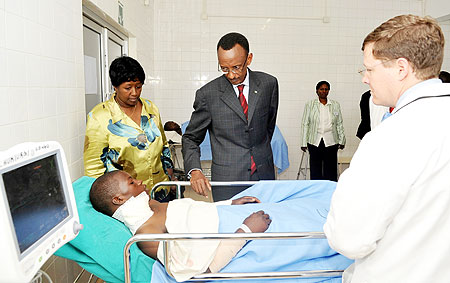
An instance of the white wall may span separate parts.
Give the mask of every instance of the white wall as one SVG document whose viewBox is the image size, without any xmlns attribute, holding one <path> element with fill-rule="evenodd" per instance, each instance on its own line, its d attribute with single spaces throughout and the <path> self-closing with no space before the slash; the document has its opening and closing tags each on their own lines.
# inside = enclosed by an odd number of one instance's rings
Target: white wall
<svg viewBox="0 0 450 283">
<path fill-rule="evenodd" d="M 450 1 L 444 0 L 426 0 L 425 3 L 425 14 L 431 16 L 435 18 L 444 18 L 449 19 L 450 17 Z"/>
<path fill-rule="evenodd" d="M 443 60 L 442 70 L 446 70 L 446 71 L 450 72 L 450 20 L 448 20 L 444 22 L 440 22 L 440 25 L 445 35 L 446 42 L 445 49 L 444 62 Z"/>
<path fill-rule="evenodd" d="M 61 143 L 66 153 L 72 178 L 76 178 L 82 175 L 82 154 L 84 134 L 84 88 L 82 46 L 82 35 L 81 2 L 60 0 L 31 1 L 19 0 L 0 0 L 0 150 L 4 150 L 20 142 L 34 141 L 55 140 Z"/>
<path fill-rule="evenodd" d="M 22 142 L 35 141 L 55 140 L 61 143 L 66 154 L 72 180 L 82 176 L 82 154 L 84 139 L 85 112 L 84 107 L 84 84 L 83 67 L 81 2 L 61 0 L 0 0 L 0 151 Z M 42 268 L 48 273 L 55 282 L 72 282 L 81 269 L 69 260 L 51 257 Z"/>
<path fill-rule="evenodd" d="M 398 1 L 392 0 L 365 2 L 353 0 L 305 1 L 243 1 L 235 0 L 222 4 L 209 0 L 156 0 L 146 7 L 142 1 L 124 0 L 124 27 L 130 34 L 130 54 L 141 62 L 148 75 L 143 96 L 150 98 L 160 107 L 163 120 L 187 121 L 190 117 L 195 90 L 218 75 L 215 47 L 219 38 L 228 31 L 240 31 L 248 37 L 254 57 L 252 69 L 265 71 L 278 77 L 280 85 L 280 103 L 278 124 L 289 146 L 291 167 L 281 178 L 294 179 L 298 167 L 300 122 L 304 103 L 315 96 L 314 87 L 317 81 L 324 79 L 331 83 L 330 98 L 341 102 L 348 142 L 343 155 L 352 155 L 359 144 L 355 134 L 359 119 L 359 95 L 367 89 L 356 72 L 362 61 L 360 47 L 363 37 L 380 23 L 392 16 L 404 13 L 420 14 L 424 8 L 421 1 L 413 0 Z M 76 1 L 54 0 L 33 1 L 17 0 L 0 0 L 0 151 L 18 143 L 28 141 L 57 140 L 64 146 L 73 180 L 82 175 L 82 155 L 85 122 L 84 111 L 84 81 L 82 61 L 82 28 L 81 3 Z M 87 2 L 95 5 L 113 19 L 117 19 L 117 0 L 92 0 Z M 450 44 L 447 43 L 443 69 L 450 70 Z M 441 23 L 449 41 L 450 35 L 449 21 Z M 319 19 L 302 19 L 304 18 L 329 16 L 330 22 L 326 23 Z"/>
<path fill-rule="evenodd" d="M 83 175 L 83 165 L 82 158 L 85 128 L 85 117 L 82 24 L 82 1 L 68 0 L 0 0 L 0 151 L 22 142 L 35 141 L 56 140 L 62 144 L 67 157 L 72 181 Z M 153 59 L 153 6 L 144 6 L 142 1 L 122 1 L 124 5 L 125 25 L 130 34 L 131 55 L 139 60 L 147 71 L 151 72 Z M 43 267 L 55 282 L 72 282 L 81 269 L 74 262 L 56 257 L 51 257 Z M 112 19 L 117 19 L 117 1 L 106 1 L 84 2 L 97 5 L 104 14 L 110 13 Z M 87 277 L 80 280 L 87 282 Z"/>
<path fill-rule="evenodd" d="M 0 0 L 0 150 L 4 150 L 18 143 L 32 141 L 56 140 L 62 144 L 66 154 L 72 179 L 78 179 L 83 173 L 82 151 L 84 143 L 85 119 L 83 57 L 82 28 L 82 1 L 50 0 Z M 142 1 L 124 1 L 124 26 L 130 33 L 131 55 L 140 61 L 148 73 L 152 73 L 153 59 L 153 6 L 145 6 Z M 91 1 L 106 13 L 111 13 L 111 18 L 117 19 L 117 1 Z M 143 94 L 150 96 L 149 87 Z"/>
<path fill-rule="evenodd" d="M 151 86 L 154 58 L 153 46 L 154 42 L 154 24 L 153 20 L 154 16 L 154 6 L 152 1 L 149 1 L 150 5 L 145 5 L 143 0 L 121 0 L 123 7 L 124 22 L 122 29 L 129 38 L 129 56 L 137 59 L 145 70 L 147 79 L 145 83 Z M 94 6 L 94 9 L 100 11 L 98 15 L 110 24 L 114 26 L 118 25 L 118 0 L 83 0 L 83 2 L 86 6 L 90 7 Z M 152 100 L 152 94 L 150 91 L 150 87 L 144 87 L 142 95 Z"/>
<path fill-rule="evenodd" d="M 383 0 L 369 1 L 347 0 L 296 1 L 288 0 L 271 1 L 265 0 L 231 0 L 224 2 L 208 0 L 155 0 L 155 49 L 154 76 L 158 78 L 153 85 L 154 101 L 161 110 L 163 120 L 174 120 L 180 123 L 189 120 L 196 89 L 220 75 L 217 70 L 216 45 L 221 36 L 231 31 L 241 32 L 249 39 L 251 51 L 254 55 L 251 69 L 264 71 L 274 75 L 278 78 L 280 86 L 280 103 L 277 123 L 289 146 L 290 169 L 279 177 L 283 179 L 295 179 L 300 160 L 300 122 L 305 102 L 315 97 L 315 84 L 321 80 L 328 80 L 331 84 L 330 98 L 340 102 L 344 117 L 344 122 L 347 144 L 342 156 L 352 156 L 360 141 L 354 136 L 360 120 L 359 105 L 360 95 L 369 88 L 361 83 L 361 78 L 357 71 L 362 63 L 361 44 L 365 36 L 381 23 L 396 15 L 410 13 L 421 15 L 424 8 L 422 1 L 412 0 Z M 323 16 L 329 16 L 329 24 L 322 21 Z M 447 38 L 450 38 L 447 27 Z"/>
</svg>

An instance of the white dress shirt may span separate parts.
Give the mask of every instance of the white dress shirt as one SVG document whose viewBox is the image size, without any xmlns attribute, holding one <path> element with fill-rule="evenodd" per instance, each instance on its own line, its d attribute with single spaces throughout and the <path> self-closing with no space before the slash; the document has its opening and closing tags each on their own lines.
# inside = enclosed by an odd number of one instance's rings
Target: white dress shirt
<svg viewBox="0 0 450 283">
<path fill-rule="evenodd" d="M 389 107 L 374 104 L 372 95 L 369 99 L 370 124 L 372 130 L 381 123 L 382 119 L 386 112 L 389 112 Z"/>
<path fill-rule="evenodd" d="M 320 121 L 318 127 L 318 133 L 316 142 L 313 144 L 318 147 L 322 138 L 326 147 L 331 146 L 336 144 L 336 143 L 333 136 L 332 129 L 332 120 L 329 108 L 331 107 L 331 105 L 328 100 L 327 102 L 324 106 L 322 103 L 319 103 L 319 113 Z"/>
<path fill-rule="evenodd" d="M 365 136 L 353 157 L 349 168 L 341 175 L 332 199 L 330 211 L 324 227 L 324 231 L 332 248 L 346 256 L 356 260 L 352 270 L 347 270 L 343 278 L 343 282 L 372 282 L 377 283 L 400 282 L 417 283 L 430 282 L 437 283 L 450 281 L 450 131 L 446 130 L 450 122 L 450 97 L 420 99 L 410 103 L 420 97 L 450 94 L 450 84 L 443 84 L 436 78 L 418 84 L 407 90 L 400 98 L 392 115 Z"/>
<path fill-rule="evenodd" d="M 246 77 L 242 83 L 235 85 L 233 85 L 233 88 L 238 98 L 239 98 L 239 91 L 237 87 L 240 85 L 244 85 L 243 92 L 243 93 L 248 105 L 249 83 L 249 77 L 250 75 L 248 71 Z"/>
</svg>

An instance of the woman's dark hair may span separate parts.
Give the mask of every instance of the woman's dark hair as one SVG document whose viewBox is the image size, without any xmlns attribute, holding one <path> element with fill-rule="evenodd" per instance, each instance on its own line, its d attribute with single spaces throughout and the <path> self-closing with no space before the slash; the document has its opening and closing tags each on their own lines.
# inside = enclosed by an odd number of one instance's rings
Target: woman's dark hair
<svg viewBox="0 0 450 283">
<path fill-rule="evenodd" d="M 109 74 L 111 82 L 114 87 L 119 87 L 122 83 L 132 81 L 139 81 L 144 85 L 145 77 L 145 73 L 142 67 L 137 60 L 127 56 L 123 56 L 115 59 L 111 64 L 109 70 Z"/>
<path fill-rule="evenodd" d="M 330 84 L 326 81 L 321 81 L 317 83 L 316 87 L 316 91 L 324 84 L 326 84 L 327 85 L 329 90 L 330 90 Z"/>
<path fill-rule="evenodd" d="M 236 44 L 238 44 L 246 50 L 247 54 L 249 53 L 249 45 L 248 41 L 245 36 L 239 33 L 233 32 L 225 35 L 220 39 L 217 45 L 217 50 L 218 50 L 220 46 L 223 50 L 229 50 L 233 48 Z"/>
</svg>

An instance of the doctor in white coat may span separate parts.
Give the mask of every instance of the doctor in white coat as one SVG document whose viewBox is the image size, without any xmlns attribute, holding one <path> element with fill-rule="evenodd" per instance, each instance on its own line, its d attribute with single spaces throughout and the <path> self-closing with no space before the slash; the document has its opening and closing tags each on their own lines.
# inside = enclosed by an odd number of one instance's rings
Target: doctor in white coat
<svg viewBox="0 0 450 283">
<path fill-rule="evenodd" d="M 363 82 L 370 86 L 374 103 L 394 108 L 392 115 L 365 136 L 355 154 L 348 169 L 340 177 L 331 205 L 324 231 L 332 248 L 350 258 L 355 259 L 355 263 L 344 273 L 343 282 L 406 282 L 410 283 L 437 282 L 450 282 L 450 130 L 450 84 L 444 84 L 437 78 L 442 65 L 444 50 L 444 37 L 441 29 L 435 20 L 411 15 L 401 15 L 393 18 L 380 25 L 365 38 L 363 45 L 364 61 Z"/>
</svg>

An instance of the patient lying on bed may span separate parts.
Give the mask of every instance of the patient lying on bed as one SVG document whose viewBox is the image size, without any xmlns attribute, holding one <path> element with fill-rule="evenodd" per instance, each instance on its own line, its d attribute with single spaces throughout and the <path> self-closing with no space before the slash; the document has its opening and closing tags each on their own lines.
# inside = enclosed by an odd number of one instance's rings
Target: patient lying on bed
<svg viewBox="0 0 450 283">
<path fill-rule="evenodd" d="M 219 220 L 216 205 L 236 205 L 250 203 L 260 203 L 256 197 L 245 196 L 238 199 L 214 203 L 209 203 L 187 199 L 174 200 L 168 203 L 160 203 L 154 200 L 149 200 L 145 185 L 141 181 L 133 179 L 129 174 L 123 171 L 114 171 L 99 177 L 93 184 L 89 195 L 93 207 L 98 211 L 117 219 L 125 224 L 133 234 L 166 233 L 218 233 Z M 212 240 L 207 243 L 198 241 L 177 241 L 169 243 L 169 270 L 177 281 L 184 281 L 204 272 L 217 272 L 225 266 L 244 245 L 247 241 L 238 239 L 237 240 L 217 241 Z M 244 220 L 242 225 L 234 232 L 238 233 L 251 232 L 266 232 L 271 222 L 270 216 L 261 210 L 253 213 Z M 163 263 L 163 252 L 159 242 L 139 242 L 138 246 L 146 255 L 159 260 Z"/>
</svg>

